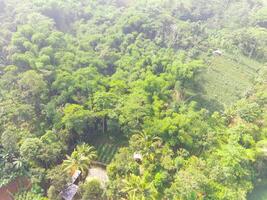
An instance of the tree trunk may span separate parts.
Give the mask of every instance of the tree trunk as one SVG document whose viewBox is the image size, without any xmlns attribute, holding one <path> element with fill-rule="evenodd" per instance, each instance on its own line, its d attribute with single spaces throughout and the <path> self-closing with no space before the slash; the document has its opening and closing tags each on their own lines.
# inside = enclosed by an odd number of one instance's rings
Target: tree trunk
<svg viewBox="0 0 267 200">
<path fill-rule="evenodd" d="M 107 122 L 107 116 L 104 116 L 102 123 L 102 129 L 103 133 L 106 133 L 107 131 L 107 127 L 108 129 L 107 125 L 108 127 Z"/>
</svg>

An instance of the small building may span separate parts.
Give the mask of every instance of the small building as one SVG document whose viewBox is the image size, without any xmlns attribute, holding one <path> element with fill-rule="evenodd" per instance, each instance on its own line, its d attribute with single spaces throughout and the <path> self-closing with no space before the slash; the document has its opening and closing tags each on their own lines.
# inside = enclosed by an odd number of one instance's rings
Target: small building
<svg viewBox="0 0 267 200">
<path fill-rule="evenodd" d="M 76 181 L 77 179 L 78 181 L 79 176 L 80 178 L 81 172 L 80 170 L 76 170 L 73 174 L 71 180 L 72 178 L 72 182 L 70 183 L 74 184 Z"/>
<path fill-rule="evenodd" d="M 72 200 L 76 194 L 78 190 L 78 186 L 74 184 L 69 185 L 65 190 L 63 190 L 60 194 L 60 196 L 65 200 Z"/>
<path fill-rule="evenodd" d="M 134 153 L 133 157 L 134 159 L 137 163 L 141 163 L 142 161 L 142 155 L 139 153 Z"/>
<path fill-rule="evenodd" d="M 222 56 L 223 54 L 224 53 L 220 50 L 215 50 L 214 52 L 213 50 L 213 55 L 216 56 Z"/>
<path fill-rule="evenodd" d="M 76 194 L 78 190 L 78 185 L 75 184 L 78 184 L 78 181 L 81 174 L 81 171 L 79 170 L 75 170 L 75 171 L 72 176 L 71 178 L 71 182 L 66 189 L 63 190 L 60 194 L 61 197 L 65 200 L 72 200 Z"/>
</svg>

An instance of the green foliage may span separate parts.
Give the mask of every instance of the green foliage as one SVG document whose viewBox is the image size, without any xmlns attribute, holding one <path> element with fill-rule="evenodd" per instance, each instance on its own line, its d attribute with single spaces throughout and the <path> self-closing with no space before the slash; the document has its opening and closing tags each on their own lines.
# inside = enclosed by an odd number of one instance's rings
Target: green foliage
<svg viewBox="0 0 267 200">
<path fill-rule="evenodd" d="M 257 61 L 249 59 L 239 54 L 235 55 L 229 54 L 223 51 L 223 56 L 211 58 L 209 65 L 204 71 L 200 72 L 200 75 L 197 80 L 202 83 L 202 87 L 196 87 L 202 92 L 203 90 L 204 95 L 201 93 L 193 99 L 196 100 L 200 100 L 200 104 L 204 107 L 213 110 L 222 110 L 230 106 L 248 92 L 253 85 L 253 79 L 255 75 L 257 77 L 256 72 L 260 65 Z"/>
<path fill-rule="evenodd" d="M 110 163 L 117 151 L 118 150 L 118 146 L 116 145 L 110 144 L 106 143 L 108 144 L 103 144 L 98 146 L 97 148 L 98 156 L 98 160 L 103 163 L 108 163 L 106 164 Z"/>
<path fill-rule="evenodd" d="M 30 192 L 23 192 L 15 195 L 15 200 L 34 200 L 32 199 L 37 200 L 47 200 L 47 198 L 41 196 Z"/>
<path fill-rule="evenodd" d="M 81 199 L 210 199 L 214 200 L 233 199 L 244 199 L 252 189 L 255 179 L 266 175 L 266 154 L 267 121 L 266 106 L 267 102 L 266 71 L 263 66 L 267 56 L 266 2 L 262 0 L 137 0 L 101 0 L 97 1 L 47 0 L 5 0 L 0 2 L 0 185 L 6 184 L 18 176 L 30 176 L 34 192 L 47 194 L 50 200 L 60 199 L 59 193 L 69 184 L 71 175 L 77 170 L 82 171 L 82 178 L 77 181 L 84 181 L 94 160 L 106 163 L 110 181 L 104 186 L 97 182 L 82 183 Z M 20 198 L 39 199 L 31 193 L 23 193 Z"/>
<path fill-rule="evenodd" d="M 264 60 L 266 55 L 266 30 L 262 28 L 250 28 L 246 30 L 239 30 L 241 31 L 236 33 L 234 40 L 234 44 L 239 46 L 243 54 L 251 58 L 252 57 L 253 57 L 259 60 Z"/>
<path fill-rule="evenodd" d="M 71 156 L 68 156 L 67 154 L 67 159 L 63 161 L 62 166 L 64 170 L 71 174 L 73 174 L 76 170 L 80 170 L 82 174 L 83 177 L 85 177 L 88 173 L 89 168 L 91 163 L 97 156 L 95 151 L 94 148 L 86 144 L 80 144 L 82 145 L 78 145 L 74 151 L 72 152 Z"/>
<path fill-rule="evenodd" d="M 253 15 L 253 19 L 255 22 L 256 23 L 260 26 L 266 28 L 267 28 L 267 11 L 266 7 L 264 7 L 260 9 Z"/>
<path fill-rule="evenodd" d="M 171 199 L 184 199 L 188 200 L 195 199 L 204 199 L 205 191 L 207 189 L 207 185 L 208 179 L 205 175 L 204 173 L 206 166 L 205 162 L 195 157 L 193 157 L 188 160 L 182 169 L 176 174 L 174 183 L 172 185 L 166 192 L 168 197 Z"/>
<path fill-rule="evenodd" d="M 8 129 L 7 129 L 2 133 L 1 138 L 1 144 L 6 152 L 10 154 L 17 154 L 18 152 L 18 143 L 21 137 L 19 132 L 16 128 L 12 127 L 8 127 Z"/>
<path fill-rule="evenodd" d="M 26 139 L 21 146 L 20 150 L 22 157 L 28 161 L 29 162 L 37 162 L 41 160 L 42 158 L 42 142 L 37 138 L 28 138 L 30 139 Z"/>
<path fill-rule="evenodd" d="M 85 110 L 83 107 L 83 106 L 75 104 L 69 104 L 71 105 L 67 105 L 64 110 L 64 117 L 62 118 L 62 122 L 68 130 L 72 130 L 79 134 L 82 134 L 86 128 L 88 126 L 91 115 L 91 113 L 89 110 Z"/>
<path fill-rule="evenodd" d="M 59 165 L 52 169 L 48 171 L 47 176 L 47 177 L 50 181 L 50 186 L 48 191 L 48 195 L 49 199 L 60 199 L 59 197 L 59 193 L 64 189 L 68 186 L 67 185 L 71 182 L 71 177 L 69 173 L 64 170 L 62 166 Z"/>
<path fill-rule="evenodd" d="M 92 199 L 93 200 L 102 200 L 107 199 L 104 196 L 104 191 L 99 181 L 94 179 L 89 181 L 88 181 L 79 186 L 80 187 L 80 191 L 82 198 L 82 200 Z"/>
</svg>

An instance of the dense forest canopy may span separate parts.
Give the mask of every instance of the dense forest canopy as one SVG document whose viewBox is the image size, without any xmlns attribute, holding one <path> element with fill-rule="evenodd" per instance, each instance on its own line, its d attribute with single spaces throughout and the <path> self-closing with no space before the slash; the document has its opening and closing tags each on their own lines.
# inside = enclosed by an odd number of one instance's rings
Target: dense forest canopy
<svg viewBox="0 0 267 200">
<path fill-rule="evenodd" d="M 15 199 L 57 200 L 62 198 L 61 192 L 69 185 L 71 175 L 78 169 L 81 173 L 78 192 L 73 199 L 79 200 L 100 199 L 115 199 L 144 200 L 155 199 L 200 200 L 237 200 L 247 199 L 255 186 L 267 182 L 267 27 L 267 2 L 263 0 L 66 0 L 0 0 L 0 186 L 4 186 L 19 177 L 26 177 L 31 181 L 32 189 L 15 194 Z M 106 166 L 108 181 L 103 184 L 100 180 L 88 180 L 91 168 L 96 162 Z"/>
</svg>

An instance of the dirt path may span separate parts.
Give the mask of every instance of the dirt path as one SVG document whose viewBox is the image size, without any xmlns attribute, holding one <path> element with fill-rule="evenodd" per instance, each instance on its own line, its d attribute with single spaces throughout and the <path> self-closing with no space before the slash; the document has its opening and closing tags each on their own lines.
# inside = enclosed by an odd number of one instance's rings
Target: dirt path
<svg viewBox="0 0 267 200">
<path fill-rule="evenodd" d="M 108 180 L 108 178 L 106 170 L 103 168 L 95 166 L 94 166 L 89 169 L 89 173 L 86 179 L 87 180 L 94 179 L 98 179 L 101 183 L 102 185 L 106 185 L 105 184 Z"/>
</svg>

